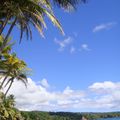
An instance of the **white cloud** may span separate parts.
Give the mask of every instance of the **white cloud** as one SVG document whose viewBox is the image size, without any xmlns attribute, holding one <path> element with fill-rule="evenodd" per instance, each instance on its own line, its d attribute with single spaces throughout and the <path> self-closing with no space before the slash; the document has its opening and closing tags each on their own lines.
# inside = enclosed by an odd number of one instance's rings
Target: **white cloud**
<svg viewBox="0 0 120 120">
<path fill-rule="evenodd" d="M 37 84 L 29 78 L 28 79 L 28 84 L 27 89 L 24 85 L 24 84 L 18 81 L 14 82 L 12 88 L 10 89 L 9 94 L 14 94 L 16 99 L 16 105 L 19 109 L 24 110 L 57 110 L 62 108 L 63 107 L 59 105 L 60 101 L 73 101 L 74 99 L 78 99 L 83 97 L 84 95 L 85 94 L 81 91 L 75 91 L 71 89 L 68 87 L 64 88 L 66 89 L 60 92 L 61 91 L 53 91 L 51 92 L 46 89 L 46 86 L 41 85 Z M 47 84 L 46 78 L 41 81 L 46 81 Z"/>
<path fill-rule="evenodd" d="M 44 79 L 40 81 L 41 85 L 46 88 L 49 88 L 49 85 L 46 79 Z"/>
<path fill-rule="evenodd" d="M 116 25 L 118 23 L 114 22 L 110 22 L 105 24 L 100 24 L 96 26 L 93 28 L 93 32 L 98 32 L 104 30 L 110 29 Z"/>
<path fill-rule="evenodd" d="M 120 83 L 118 82 L 119 83 L 114 83 L 110 81 L 106 81 L 102 83 L 96 82 L 98 83 L 95 83 L 88 88 L 97 93 L 110 93 L 115 90 L 120 90 Z"/>
<path fill-rule="evenodd" d="M 97 82 L 90 86 L 89 87 L 90 90 L 94 93 L 95 93 L 95 96 L 97 96 L 96 102 L 101 105 L 99 107 L 101 108 L 105 106 L 109 109 L 114 110 L 112 109 L 116 109 L 119 110 L 120 108 L 120 82 L 104 81 L 106 82 L 99 83 L 101 82 Z"/>
<path fill-rule="evenodd" d="M 72 43 L 73 39 L 70 37 L 68 37 L 63 40 L 62 41 L 55 38 L 54 41 L 55 43 L 59 45 L 59 49 L 57 50 L 62 51 Z"/>
<path fill-rule="evenodd" d="M 75 52 L 76 50 L 76 48 L 72 46 L 70 49 L 70 52 L 71 54 Z"/>
<path fill-rule="evenodd" d="M 50 88 L 51 88 L 46 79 L 43 79 L 42 81 L 43 85 L 41 87 L 41 84 L 37 84 L 32 80 L 29 77 L 28 82 L 28 87 L 26 88 L 22 83 L 18 81 L 14 82 L 13 86 L 9 92 L 9 94 L 14 94 L 16 99 L 16 105 L 19 109 L 24 110 L 32 110 L 59 111 L 66 111 L 73 110 L 83 111 L 85 108 L 87 112 L 91 110 L 96 111 L 104 110 L 102 111 L 120 110 L 120 82 L 114 82 L 110 81 L 100 82 L 93 83 L 92 85 L 88 86 L 88 89 L 86 90 L 74 90 L 69 87 L 70 86 L 66 87 L 63 91 L 55 91 L 57 90 L 51 91 L 46 88 L 46 83 L 48 84 Z"/>
<path fill-rule="evenodd" d="M 73 45 L 74 39 L 75 38 L 68 36 L 70 37 L 68 37 L 63 40 L 62 41 L 55 38 L 54 41 L 55 43 L 59 45 L 58 51 L 62 52 L 66 49 L 70 52 L 68 53 L 74 54 L 72 53 L 77 53 L 79 51 L 91 51 L 91 50 L 88 45 L 88 44 L 85 43 L 81 44 L 80 48 L 79 48 L 75 45 Z"/>
<path fill-rule="evenodd" d="M 80 47 L 79 51 L 91 51 L 91 50 L 88 45 L 89 44 L 82 44 Z"/>
<path fill-rule="evenodd" d="M 110 81 L 106 81 L 102 83 L 98 82 L 95 83 L 91 86 L 89 88 L 94 90 L 103 89 L 113 89 L 111 90 L 118 88 L 120 89 L 120 84 L 118 83 L 116 84 Z"/>
</svg>

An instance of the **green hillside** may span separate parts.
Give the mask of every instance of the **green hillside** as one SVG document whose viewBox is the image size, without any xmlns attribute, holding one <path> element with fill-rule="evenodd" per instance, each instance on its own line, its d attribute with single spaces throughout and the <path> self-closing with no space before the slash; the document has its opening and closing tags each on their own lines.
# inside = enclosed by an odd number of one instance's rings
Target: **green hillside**
<svg viewBox="0 0 120 120">
<path fill-rule="evenodd" d="M 89 120 L 94 120 L 98 118 L 107 118 L 116 117 L 120 117 L 120 112 L 116 112 L 104 113 L 80 113 L 64 112 L 47 112 L 33 111 L 29 112 L 23 111 L 21 112 L 23 117 L 24 117 L 24 120 L 82 120 L 82 118 L 83 116 Z"/>
</svg>

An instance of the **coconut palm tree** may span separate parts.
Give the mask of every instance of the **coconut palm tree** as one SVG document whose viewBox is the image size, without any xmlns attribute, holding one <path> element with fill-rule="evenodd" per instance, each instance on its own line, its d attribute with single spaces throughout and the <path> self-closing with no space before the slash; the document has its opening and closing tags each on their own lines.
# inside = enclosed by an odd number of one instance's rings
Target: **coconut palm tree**
<svg viewBox="0 0 120 120">
<path fill-rule="evenodd" d="M 7 42 L 6 47 L 5 45 L 4 49 L 2 49 L 0 56 L 0 75 L 5 74 L 6 65 L 4 64 L 5 60 L 5 56 L 9 55 L 9 54 L 11 50 L 12 44 L 8 43 L 10 42 L 10 38 Z M 0 79 L 0 90 L 2 87 L 3 81 L 1 84 L 1 80 L 5 81 L 6 80 L 8 76 L 6 74 L 3 79 L 3 75 Z M 0 39 L 0 49 L 2 45 L 4 40 L 4 38 L 1 34 Z"/>
<path fill-rule="evenodd" d="M 17 24 L 20 26 L 21 33 L 21 37 L 19 38 L 22 38 L 23 31 L 26 30 L 27 35 L 29 30 L 30 35 L 31 33 L 31 29 L 30 31 L 29 23 L 36 27 L 42 35 L 42 27 L 46 27 L 43 17 L 45 16 L 43 15 L 47 15 L 50 20 L 63 32 L 63 31 L 60 24 L 56 18 L 55 17 L 51 8 L 50 2 L 47 0 L 41 0 L 43 1 L 37 0 L 36 1 L 30 0 L 26 0 L 26 2 L 23 0 L 18 1 L 14 0 L 9 0 L 11 1 L 5 0 L 3 1 L 2 1 L 0 6 L 4 6 L 1 8 L 5 8 L 4 13 L 6 16 L 2 25 L 1 24 L 0 34 L 2 33 L 4 28 L 8 21 L 8 20 L 12 20 L 11 25 L 4 40 L 4 42 L 3 47 L 6 43 L 6 39 L 7 40 L 14 26 Z"/>
<path fill-rule="evenodd" d="M 87 0 L 50 0 L 15 0 L 1 0 L 0 7 L 1 8 L 0 13 L 0 19 L 2 22 L 2 24 L 0 28 L 0 33 L 1 35 L 3 31 L 9 20 L 11 21 L 11 25 L 8 31 L 4 41 L 3 47 L 5 46 L 7 38 L 8 38 L 14 26 L 18 24 L 20 28 L 21 32 L 20 39 L 21 41 L 23 33 L 26 32 L 27 37 L 28 36 L 30 35 L 31 37 L 32 32 L 30 26 L 31 24 L 38 29 L 42 36 L 43 36 L 43 28 L 46 28 L 46 23 L 45 25 L 44 17 L 47 16 L 53 23 L 55 25 L 59 28 L 62 33 L 64 33 L 63 32 L 62 28 L 60 24 L 53 13 L 52 6 L 53 4 L 51 3 L 54 3 L 65 9 L 75 8 L 76 4 L 78 4 L 80 2 L 84 2 Z"/>
<path fill-rule="evenodd" d="M 9 84 L 9 86 L 8 89 L 6 90 L 6 92 L 5 92 L 5 97 L 10 89 L 14 81 L 14 80 L 19 80 L 24 83 L 24 84 L 27 87 L 27 77 L 26 74 L 23 73 L 23 72 L 20 71 L 17 72 L 17 74 L 14 74 L 15 75 L 8 80 L 8 82 L 6 83 L 5 87 Z M 9 83 L 10 83 L 10 84 Z"/>
<path fill-rule="evenodd" d="M 9 90 L 15 78 L 18 80 L 21 80 L 26 85 L 27 78 L 26 76 L 26 72 L 28 69 L 26 67 L 26 63 L 22 60 L 21 60 L 17 57 L 15 53 L 11 53 L 10 55 L 10 51 L 13 44 L 10 43 L 8 39 L 8 44 L 6 45 L 2 51 L 1 55 L 0 64 L 0 76 L 1 74 L 0 83 L 1 81 L 0 85 L 0 89 L 4 88 L 3 87 L 3 86 L 7 86 L 10 82 L 10 84 L 6 92 L 6 95 Z M 3 43 L 3 39 L 4 40 L 3 36 L 0 36 L 0 47 Z M 7 83 L 6 84 L 6 85 L 3 84 Z"/>
<path fill-rule="evenodd" d="M 1 91 L 0 93 L 0 120 L 23 120 L 23 119 L 19 111 L 14 107 L 15 103 L 15 99 L 13 95 L 9 95 L 9 96 L 5 98 L 3 93 Z"/>
<path fill-rule="evenodd" d="M 10 43 L 11 39 L 12 38 L 8 38 L 7 42 L 3 49 L 1 50 L 0 59 L 1 61 L 2 57 L 3 59 L 5 55 L 9 54 L 12 48 L 13 43 Z M 0 48 L 1 48 L 4 41 L 4 36 L 2 35 L 0 35 Z"/>
<path fill-rule="evenodd" d="M 13 44 L 10 43 L 10 40 L 12 39 L 8 39 L 7 43 L 3 50 L 1 51 L 0 58 L 0 75 L 2 75 L 0 79 L 0 90 L 2 87 L 2 85 L 4 82 L 1 83 L 2 79 L 4 81 L 7 79 L 8 75 L 7 76 L 6 71 L 8 67 L 5 62 L 6 60 L 5 56 L 9 56 L 11 49 L 11 48 Z M 0 39 L 0 49 L 2 45 L 4 40 L 4 38 L 1 34 Z M 4 79 L 3 77 L 4 75 Z M 6 75 L 5 76 L 5 74 L 6 74 Z"/>
<path fill-rule="evenodd" d="M 19 59 L 19 58 L 16 57 L 16 54 L 12 54 L 10 55 L 5 56 L 5 60 L 2 60 L 1 63 L 4 67 L 2 69 L 3 71 L 1 72 L 2 76 L 5 76 L 0 86 L 0 89 L 2 89 L 4 85 L 5 88 L 10 82 L 10 84 L 6 92 L 6 95 L 9 90 L 12 84 L 15 79 L 20 80 L 26 85 L 27 80 L 26 73 L 25 74 L 26 70 L 28 70 L 26 67 L 26 65 L 24 61 Z M 7 83 L 6 81 L 7 79 Z"/>
</svg>

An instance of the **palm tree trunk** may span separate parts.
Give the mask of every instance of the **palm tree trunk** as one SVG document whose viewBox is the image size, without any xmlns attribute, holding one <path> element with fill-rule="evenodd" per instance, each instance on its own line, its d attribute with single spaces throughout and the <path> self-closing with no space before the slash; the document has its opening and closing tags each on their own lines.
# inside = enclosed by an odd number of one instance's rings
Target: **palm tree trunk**
<svg viewBox="0 0 120 120">
<path fill-rule="evenodd" d="M 10 18 L 10 16 L 8 15 L 0 27 L 0 35 L 1 35 L 4 29 L 7 24 L 7 23 Z"/>
<path fill-rule="evenodd" d="M 6 92 L 5 93 L 5 98 L 12 85 L 14 81 L 14 78 L 11 78 L 11 82 Z"/>
<path fill-rule="evenodd" d="M 0 86 L 0 89 L 2 89 L 3 85 L 5 82 L 5 81 L 8 77 L 8 75 L 6 75 L 3 80 Z"/>
<path fill-rule="evenodd" d="M 10 78 L 4 86 L 4 88 L 8 85 L 11 80 Z"/>
<path fill-rule="evenodd" d="M 12 31 L 13 27 L 14 27 L 17 20 L 17 17 L 16 17 L 13 22 L 11 26 L 10 25 L 10 29 L 9 29 L 7 34 L 3 42 L 3 44 L 0 50 L 0 53 L 2 51 L 4 47 L 7 43 L 8 38 Z"/>
</svg>

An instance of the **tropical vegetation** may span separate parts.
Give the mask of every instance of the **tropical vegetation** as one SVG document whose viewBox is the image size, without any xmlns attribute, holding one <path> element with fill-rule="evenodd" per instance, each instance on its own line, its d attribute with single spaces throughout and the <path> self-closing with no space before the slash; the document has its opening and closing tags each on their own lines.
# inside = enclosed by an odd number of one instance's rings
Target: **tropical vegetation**
<svg viewBox="0 0 120 120">
<path fill-rule="evenodd" d="M 32 39 L 32 32 L 33 34 L 32 28 L 34 27 L 38 30 L 42 37 L 44 37 L 43 30 L 43 29 L 48 27 L 47 26 L 45 20 L 47 18 L 60 30 L 63 35 L 64 33 L 62 28 L 61 25 L 57 19 L 54 14 L 53 7 L 53 5 L 55 5 L 66 10 L 70 10 L 75 9 L 77 4 L 80 3 L 87 1 L 85 0 L 1 0 L 0 3 L 0 120 L 21 120 L 23 119 L 19 111 L 15 108 L 15 104 L 14 97 L 13 95 L 8 95 L 8 93 L 12 85 L 15 80 L 19 80 L 24 83 L 25 87 L 27 84 L 27 74 L 28 69 L 26 64 L 23 60 L 19 59 L 16 53 L 12 52 L 12 49 L 13 43 L 11 43 L 10 35 L 14 28 L 15 27 L 19 29 L 20 33 L 19 41 L 21 42 L 22 38 L 23 38 L 23 34 L 26 34 L 27 39 Z"/>
<path fill-rule="evenodd" d="M 13 95 L 7 95 L 14 81 L 14 80 L 18 80 L 22 81 L 26 86 L 27 82 L 27 78 L 26 74 L 27 68 L 26 63 L 22 60 L 19 59 L 15 53 L 12 53 L 12 45 L 14 45 L 10 43 L 10 38 L 9 40 L 8 38 L 7 43 L 4 48 L 5 49 L 2 49 L 0 57 L 0 120 L 22 120 L 22 117 L 20 113 L 15 107 L 15 100 Z M 0 47 L 2 46 L 4 39 L 4 38 L 1 34 L 0 39 Z"/>
<path fill-rule="evenodd" d="M 88 120 L 96 120 L 100 118 L 107 118 L 120 117 L 120 112 L 116 112 L 100 113 L 80 113 L 64 112 L 42 112 L 34 111 L 28 112 L 22 111 L 21 113 L 25 120 L 82 120 L 83 117 L 87 119 Z"/>
<path fill-rule="evenodd" d="M 0 120 L 24 120 L 23 117 L 22 118 L 20 111 L 19 113 L 19 109 L 18 111 L 14 106 L 15 102 L 14 100 L 14 96 L 12 95 L 10 95 L 5 98 L 4 94 L 1 92 L 0 93 Z"/>
</svg>

